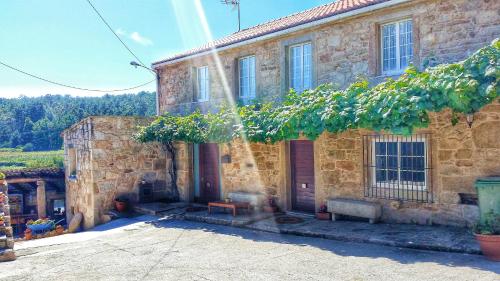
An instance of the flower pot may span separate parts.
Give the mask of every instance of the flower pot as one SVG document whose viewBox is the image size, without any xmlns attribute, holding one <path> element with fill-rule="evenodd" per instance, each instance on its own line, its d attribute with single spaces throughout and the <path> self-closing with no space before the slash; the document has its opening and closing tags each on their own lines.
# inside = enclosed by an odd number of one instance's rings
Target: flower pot
<svg viewBox="0 0 500 281">
<path fill-rule="evenodd" d="M 325 212 L 319 212 L 317 213 L 316 214 L 316 219 L 321 220 L 331 220 L 331 213 Z"/>
<path fill-rule="evenodd" d="M 480 244 L 480 248 L 483 254 L 487 259 L 495 261 L 500 261 L 500 235 L 489 235 L 475 234 L 476 239 L 479 243 Z"/>
<path fill-rule="evenodd" d="M 127 208 L 127 202 L 123 200 L 115 200 L 115 207 L 118 212 L 125 212 Z"/>
<path fill-rule="evenodd" d="M 64 228 L 62 226 L 58 225 L 55 230 L 56 234 L 59 235 L 63 234 L 64 232 Z"/>
<path fill-rule="evenodd" d="M 32 238 L 32 232 L 30 229 L 28 232 L 28 230 L 24 232 L 24 239 L 27 240 L 31 240 Z"/>
</svg>

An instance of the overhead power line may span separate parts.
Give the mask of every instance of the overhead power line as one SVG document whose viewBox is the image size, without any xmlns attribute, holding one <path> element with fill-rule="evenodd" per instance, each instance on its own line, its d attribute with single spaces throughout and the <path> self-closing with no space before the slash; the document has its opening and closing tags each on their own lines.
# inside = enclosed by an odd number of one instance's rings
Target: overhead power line
<svg viewBox="0 0 500 281">
<path fill-rule="evenodd" d="M 113 92 L 119 92 L 131 90 L 139 88 L 151 83 L 155 81 L 157 79 L 154 79 L 148 82 L 132 87 L 120 89 L 103 90 L 99 89 L 92 89 L 79 87 L 54 81 L 29 73 L 0 61 L 0 64 L 10 69 L 23 74 L 42 81 L 56 85 L 68 88 L 85 91 L 98 92 L 106 93 Z"/>
<path fill-rule="evenodd" d="M 120 37 L 113 29 L 104 18 L 101 14 L 95 7 L 90 0 L 87 0 L 87 1 L 92 8 L 100 18 L 103 22 L 115 36 L 128 51 L 137 61 L 145 67 L 147 67 L 134 53 L 125 43 Z"/>
</svg>

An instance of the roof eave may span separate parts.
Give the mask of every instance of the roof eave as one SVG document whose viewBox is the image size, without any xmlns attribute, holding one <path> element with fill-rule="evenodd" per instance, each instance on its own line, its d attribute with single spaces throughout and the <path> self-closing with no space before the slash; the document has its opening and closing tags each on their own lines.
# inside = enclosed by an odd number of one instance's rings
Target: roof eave
<svg viewBox="0 0 500 281">
<path fill-rule="evenodd" d="M 340 20 L 360 15 L 385 8 L 390 7 L 404 3 L 410 2 L 413 0 L 392 0 L 390 1 L 384 2 L 349 11 L 321 19 L 301 24 L 266 34 L 256 37 L 230 44 L 220 47 L 202 51 L 176 58 L 164 60 L 152 63 L 151 68 L 157 69 L 166 65 L 170 65 L 190 59 L 203 56 L 221 51 L 230 49 L 280 36 L 288 33 L 297 31 Z"/>
</svg>

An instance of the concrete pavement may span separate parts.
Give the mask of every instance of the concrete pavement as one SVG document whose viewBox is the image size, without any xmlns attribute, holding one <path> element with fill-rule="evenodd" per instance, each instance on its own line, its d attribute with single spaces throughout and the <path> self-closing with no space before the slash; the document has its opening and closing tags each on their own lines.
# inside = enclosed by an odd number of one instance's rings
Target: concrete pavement
<svg viewBox="0 0 500 281">
<path fill-rule="evenodd" d="M 74 234 L 69 238 L 65 235 L 52 238 L 43 243 L 36 240 L 16 244 L 18 260 L 0 264 L 0 280 L 265 280 L 455 280 L 500 280 L 500 264 L 485 260 L 482 256 L 476 255 L 424 251 L 369 244 L 362 244 L 255 231 L 247 229 L 176 220 L 158 220 L 151 217 L 140 217 L 133 220 L 122 219 L 99 230 Z"/>
</svg>

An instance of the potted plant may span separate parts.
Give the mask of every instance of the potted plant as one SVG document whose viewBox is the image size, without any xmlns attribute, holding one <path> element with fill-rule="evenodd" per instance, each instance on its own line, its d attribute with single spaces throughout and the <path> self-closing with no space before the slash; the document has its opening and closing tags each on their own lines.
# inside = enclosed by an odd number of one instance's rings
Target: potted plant
<svg viewBox="0 0 500 281">
<path fill-rule="evenodd" d="M 330 214 L 327 210 L 327 206 L 326 204 L 322 204 L 319 209 L 319 210 L 316 214 L 316 218 L 319 220 L 331 220 L 331 212 Z"/>
<path fill-rule="evenodd" d="M 32 230 L 28 228 L 24 231 L 24 239 L 27 240 L 31 240 L 32 238 Z"/>
<path fill-rule="evenodd" d="M 5 181 L 5 174 L 1 172 L 0 173 L 0 185 L 4 185 Z"/>
<path fill-rule="evenodd" d="M 117 197 L 115 200 L 115 207 L 118 212 L 125 212 L 127 210 L 128 204 L 128 199 L 124 197 Z"/>
<path fill-rule="evenodd" d="M 63 234 L 64 232 L 64 227 L 60 225 L 57 225 L 55 229 L 56 234 L 59 235 Z"/>
<path fill-rule="evenodd" d="M 500 261 L 500 214 L 494 214 L 493 209 L 489 212 L 485 214 L 484 222 L 478 224 L 474 227 L 474 231 L 476 239 L 479 242 L 481 250 L 485 257 L 491 260 L 496 261 Z"/>
<path fill-rule="evenodd" d="M 0 215 L 0 226 L 3 226 L 5 221 L 5 217 L 2 215 Z"/>
</svg>

